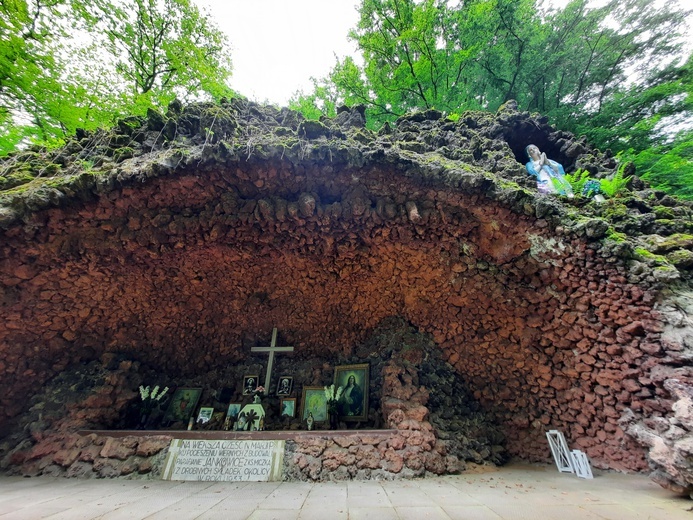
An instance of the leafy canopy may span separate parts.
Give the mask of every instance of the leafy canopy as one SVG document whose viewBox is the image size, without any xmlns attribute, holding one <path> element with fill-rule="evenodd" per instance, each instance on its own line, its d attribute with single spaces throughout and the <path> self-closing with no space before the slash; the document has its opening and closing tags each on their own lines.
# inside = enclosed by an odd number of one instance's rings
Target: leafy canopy
<svg viewBox="0 0 693 520">
<path fill-rule="evenodd" d="M 601 7 L 590 7 L 587 0 L 573 0 L 563 9 L 546 9 L 536 0 L 361 0 L 359 24 L 348 34 L 358 45 L 363 61 L 362 67 L 349 58 L 339 61 L 327 79 L 315 82 L 326 91 L 303 94 L 303 100 L 322 100 L 340 103 L 352 101 L 367 104 L 370 116 L 381 122 L 415 109 L 435 108 L 453 113 L 468 109 L 494 110 L 510 99 L 516 99 L 521 109 L 540 111 L 565 124 L 580 112 L 597 113 L 635 73 L 646 84 L 658 84 L 657 75 L 671 65 L 671 57 L 680 54 L 680 32 L 683 27 L 684 13 L 674 8 L 656 10 L 653 0 L 611 0 Z M 301 103 L 301 92 L 293 100 Z"/>
<path fill-rule="evenodd" d="M 410 111 L 435 108 L 455 115 L 469 109 L 496 110 L 502 103 L 515 98 L 521 110 L 538 111 L 548 116 L 555 126 L 587 136 L 596 147 L 637 154 L 652 147 L 671 150 L 672 131 L 682 125 L 693 129 L 691 57 L 686 63 L 682 39 L 686 17 L 691 14 L 672 4 L 663 8 L 656 0 L 610 0 L 593 4 L 586 0 L 573 0 L 560 10 L 536 0 L 361 0 L 359 24 L 348 34 L 360 50 L 362 65 L 349 57 L 338 61 L 327 78 L 315 80 L 312 93 L 297 92 L 290 105 L 310 117 L 328 114 L 338 104 L 366 104 L 369 124 L 373 129 Z"/>
<path fill-rule="evenodd" d="M 165 104 L 177 96 L 185 100 L 203 97 L 220 97 L 231 93 L 226 83 L 231 73 L 231 63 L 225 37 L 208 16 L 187 0 L 0 0 L 0 133 L 0 154 L 27 140 L 50 142 L 71 134 L 79 127 L 89 129 L 108 124 L 125 114 L 142 114 L 149 107 Z"/>
</svg>

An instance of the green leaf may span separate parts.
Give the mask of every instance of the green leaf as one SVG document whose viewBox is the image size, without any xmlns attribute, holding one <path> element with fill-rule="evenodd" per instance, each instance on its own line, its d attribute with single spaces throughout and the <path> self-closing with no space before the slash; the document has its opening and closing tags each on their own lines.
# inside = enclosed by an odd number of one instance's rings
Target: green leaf
<svg viewBox="0 0 693 520">
<path fill-rule="evenodd" d="M 217 98 L 233 95 L 226 82 L 232 73 L 226 38 L 209 17 L 188 0 L 52 0 L 48 2 L 28 2 L 21 0 L 6 0 L 0 3 L 0 112 L 0 123 L 8 133 L 0 142 L 0 153 L 6 153 L 23 142 L 59 142 L 78 128 L 91 129 L 111 124 L 122 115 L 144 114 L 149 107 L 165 106 L 176 97 L 186 100 Z"/>
</svg>

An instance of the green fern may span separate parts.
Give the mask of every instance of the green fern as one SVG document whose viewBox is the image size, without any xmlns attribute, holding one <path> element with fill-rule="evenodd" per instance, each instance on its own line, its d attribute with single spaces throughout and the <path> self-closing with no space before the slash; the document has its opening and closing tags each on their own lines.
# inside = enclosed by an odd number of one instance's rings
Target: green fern
<svg viewBox="0 0 693 520">
<path fill-rule="evenodd" d="M 624 177 L 623 174 L 628 163 L 622 163 L 617 171 L 611 179 L 600 179 L 600 186 L 603 193 L 610 198 L 615 196 L 623 190 L 625 189 L 632 176 Z"/>
<path fill-rule="evenodd" d="M 565 178 L 569 183 L 573 191 L 576 195 L 582 194 L 585 183 L 589 180 L 589 172 L 583 169 L 579 169 L 572 174 L 566 174 Z"/>
</svg>

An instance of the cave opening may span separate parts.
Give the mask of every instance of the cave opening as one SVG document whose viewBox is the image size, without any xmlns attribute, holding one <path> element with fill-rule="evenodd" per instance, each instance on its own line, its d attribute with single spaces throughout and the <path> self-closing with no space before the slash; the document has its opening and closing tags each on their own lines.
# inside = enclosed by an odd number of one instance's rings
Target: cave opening
<svg viewBox="0 0 693 520">
<path fill-rule="evenodd" d="M 581 378 L 577 368 L 597 363 L 598 352 L 581 334 L 598 335 L 623 325 L 639 312 L 634 296 L 597 315 L 583 302 L 587 292 L 607 292 L 623 274 L 619 266 L 605 264 L 585 243 L 557 241 L 541 219 L 471 195 L 433 191 L 406 177 L 392 184 L 390 168 L 335 170 L 327 180 L 322 166 L 301 165 L 302 176 L 295 175 L 292 164 L 277 160 L 250 162 L 232 176 L 222 168 L 210 173 L 202 183 L 194 172 L 186 172 L 173 179 L 159 179 L 87 205 L 78 219 L 66 219 L 62 212 L 47 213 L 31 247 L 22 251 L 37 271 L 13 301 L 22 318 L 12 337 L 10 353 L 23 369 L 10 375 L 13 394 L 4 398 L 5 413 L 16 413 L 18 391 L 29 391 L 22 373 L 43 381 L 75 366 L 75 360 L 118 362 L 115 377 L 123 381 L 150 380 L 162 375 L 216 392 L 237 385 L 245 374 L 264 374 L 263 359 L 251 356 L 250 347 L 265 342 L 273 326 L 282 331 L 282 341 L 297 347 L 293 357 L 279 357 L 276 373 L 296 371 L 296 385 L 328 384 L 335 364 L 368 363 L 373 367 L 370 426 L 386 425 L 394 412 L 384 404 L 393 398 L 419 399 L 429 418 L 454 453 L 466 460 L 502 460 L 507 456 L 546 460 L 545 428 L 561 427 L 572 437 L 593 437 L 613 419 L 602 410 L 616 403 L 611 390 L 593 401 L 593 381 Z M 412 350 L 398 329 L 380 343 L 374 341 L 384 324 L 397 319 L 430 343 Z M 609 459 L 610 445 L 590 444 L 591 456 Z M 483 426 L 473 446 L 461 442 L 476 422 Z M 23 346 L 36 348 L 41 345 L 41 357 L 21 359 Z M 120 419 L 94 407 L 90 412 L 115 425 Z M 124 411 L 126 393 L 111 389 L 114 399 Z M 597 281 L 593 276 L 594 265 L 610 275 Z M 292 423 L 276 417 L 275 427 L 287 427 Z M 406 366 L 390 366 L 396 360 L 409 360 Z M 53 261 L 57 247 L 65 261 Z M 399 369 L 397 380 L 385 375 Z M 634 455 L 632 465 L 643 463 Z"/>
<path fill-rule="evenodd" d="M 577 155 L 585 149 L 575 147 L 571 152 L 571 157 L 566 152 L 574 145 L 569 134 L 564 132 L 548 133 L 533 120 L 525 120 L 512 127 L 503 128 L 502 138 L 509 146 L 515 158 L 520 164 L 524 165 L 529 161 L 526 151 L 527 146 L 534 144 L 551 159 L 561 164 L 567 173 L 571 173 L 575 170 Z"/>
</svg>

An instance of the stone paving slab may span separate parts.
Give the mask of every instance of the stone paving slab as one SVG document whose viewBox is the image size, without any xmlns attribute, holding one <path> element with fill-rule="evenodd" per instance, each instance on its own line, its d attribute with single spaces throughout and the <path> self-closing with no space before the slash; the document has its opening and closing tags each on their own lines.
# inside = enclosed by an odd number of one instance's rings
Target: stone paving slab
<svg viewBox="0 0 693 520">
<path fill-rule="evenodd" d="M 296 482 L 226 483 L 145 481 L 141 480 L 85 480 L 43 477 L 34 478 L 0 477 L 0 520 L 164 520 L 168 519 L 183 520 L 321 520 L 325 519 L 344 520 L 498 520 L 502 519 L 617 520 L 693 520 L 693 501 L 673 495 L 652 482 L 645 476 L 596 471 L 594 480 L 583 480 L 571 475 L 558 473 L 553 466 L 510 465 L 503 468 L 452 476 L 403 481 L 376 481 L 309 483 Z"/>
</svg>

